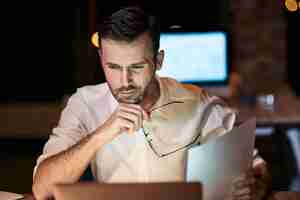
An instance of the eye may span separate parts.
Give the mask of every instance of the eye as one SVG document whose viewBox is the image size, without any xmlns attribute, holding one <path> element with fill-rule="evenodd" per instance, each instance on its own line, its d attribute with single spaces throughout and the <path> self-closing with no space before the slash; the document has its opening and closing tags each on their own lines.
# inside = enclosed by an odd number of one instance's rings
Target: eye
<svg viewBox="0 0 300 200">
<path fill-rule="evenodd" d="M 144 67 L 144 65 L 135 65 L 130 68 L 134 69 L 143 69 Z"/>
<path fill-rule="evenodd" d="M 120 66 L 116 65 L 108 65 L 108 68 L 113 69 L 120 69 Z"/>
<path fill-rule="evenodd" d="M 131 66 L 130 69 L 131 72 L 136 73 L 140 73 L 144 68 L 144 66 L 142 65 L 134 65 L 136 66 Z"/>
</svg>

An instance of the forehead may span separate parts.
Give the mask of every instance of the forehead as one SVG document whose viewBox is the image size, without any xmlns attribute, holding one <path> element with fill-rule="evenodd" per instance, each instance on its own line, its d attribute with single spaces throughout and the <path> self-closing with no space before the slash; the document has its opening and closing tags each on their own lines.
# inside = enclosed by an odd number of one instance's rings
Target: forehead
<svg viewBox="0 0 300 200">
<path fill-rule="evenodd" d="M 118 41 L 110 39 L 102 39 L 101 42 L 101 56 L 104 62 L 110 62 L 120 64 L 124 64 L 124 65 L 145 60 L 146 58 L 150 58 L 153 57 L 152 45 L 152 41 L 149 35 L 150 34 L 145 33 L 141 35 L 138 38 L 131 42 L 122 41 Z"/>
</svg>

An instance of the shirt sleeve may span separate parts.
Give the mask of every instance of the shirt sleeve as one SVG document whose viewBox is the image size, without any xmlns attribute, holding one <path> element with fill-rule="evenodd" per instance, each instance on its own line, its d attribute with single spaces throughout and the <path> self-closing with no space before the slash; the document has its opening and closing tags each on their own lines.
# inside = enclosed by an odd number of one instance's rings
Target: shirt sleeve
<svg viewBox="0 0 300 200">
<path fill-rule="evenodd" d="M 236 111 L 231 108 L 227 106 L 225 102 L 221 99 L 217 97 L 209 97 L 209 98 L 205 100 L 203 112 L 202 110 L 202 122 L 201 126 L 202 136 L 201 143 L 205 143 L 211 139 L 222 135 L 229 131 L 233 128 L 236 118 Z"/>
<path fill-rule="evenodd" d="M 53 128 L 52 132 L 50 135 L 48 140 L 44 146 L 42 154 L 38 158 L 35 166 L 33 172 L 33 178 L 37 169 L 41 162 L 48 158 L 65 150 L 77 143 L 84 137 L 88 134 L 87 131 L 84 120 L 86 120 L 86 115 L 88 114 L 88 110 L 86 105 L 81 95 L 78 91 L 74 94 L 68 99 L 67 103 L 62 112 L 57 126 Z"/>
<path fill-rule="evenodd" d="M 203 143 L 207 142 L 212 139 L 227 133 L 229 131 L 233 128 L 235 123 L 236 117 L 236 111 L 228 106 L 224 101 L 217 97 L 210 97 L 205 100 L 206 101 L 205 106 L 202 117 L 204 122 L 202 130 L 202 138 L 201 143 Z M 260 165 L 258 164 L 266 163 L 264 159 L 260 156 L 257 148 L 254 148 L 253 153 L 253 166 Z"/>
</svg>

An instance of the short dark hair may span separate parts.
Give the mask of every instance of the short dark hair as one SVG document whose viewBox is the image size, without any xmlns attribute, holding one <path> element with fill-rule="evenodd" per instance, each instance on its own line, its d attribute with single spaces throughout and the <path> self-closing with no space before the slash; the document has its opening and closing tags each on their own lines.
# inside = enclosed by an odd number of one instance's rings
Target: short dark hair
<svg viewBox="0 0 300 200">
<path fill-rule="evenodd" d="M 151 14 L 144 9 L 140 6 L 132 6 L 124 7 L 113 13 L 109 16 L 103 17 L 102 21 L 97 28 L 99 36 L 99 40 L 102 38 L 107 38 L 112 39 L 118 41 L 122 41 L 131 42 L 137 38 L 137 37 L 146 32 L 149 32 L 150 36 L 152 39 L 152 47 L 155 55 L 159 51 L 160 33 L 160 28 L 158 16 Z"/>
</svg>

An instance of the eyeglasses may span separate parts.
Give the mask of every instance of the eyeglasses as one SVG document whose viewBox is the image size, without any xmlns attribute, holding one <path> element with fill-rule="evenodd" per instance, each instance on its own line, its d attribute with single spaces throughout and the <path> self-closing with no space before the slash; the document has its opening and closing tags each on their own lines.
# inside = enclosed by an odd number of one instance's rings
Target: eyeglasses
<svg viewBox="0 0 300 200">
<path fill-rule="evenodd" d="M 145 129 L 143 125 L 142 126 L 142 130 L 145 137 L 150 147 L 155 154 L 160 158 L 165 157 L 179 151 L 187 148 L 191 146 L 196 143 L 199 138 L 201 134 L 200 133 L 189 143 L 180 147 L 170 151 L 166 153 L 161 153 L 157 150 L 155 148 L 153 144 L 153 138 L 152 140 L 150 132 L 145 131 Z M 171 104 L 180 103 L 185 103 L 182 101 L 173 101 L 168 103 L 167 103 L 155 108 L 151 109 L 150 113 L 154 111 L 167 106 Z"/>
<path fill-rule="evenodd" d="M 142 126 L 142 130 L 150 147 L 155 154 L 159 157 L 164 157 L 179 151 L 198 144 L 198 141 L 201 135 L 202 131 L 202 130 L 207 122 L 213 107 L 217 106 L 218 105 L 224 107 L 222 106 L 227 106 L 225 102 L 220 99 L 216 98 L 209 102 L 209 105 L 205 106 L 204 110 L 203 110 L 201 119 L 199 123 L 200 130 L 197 136 L 193 139 L 187 144 L 175 149 L 170 151 L 166 153 L 161 153 L 155 149 L 154 145 L 153 144 L 153 140 L 151 137 L 151 136 L 150 132 L 146 132 L 143 125 Z M 150 113 L 156 110 L 171 104 L 180 103 L 185 103 L 182 101 L 173 101 L 168 103 L 167 103 L 150 110 Z M 206 140 L 204 138 L 202 142 Z"/>
</svg>

